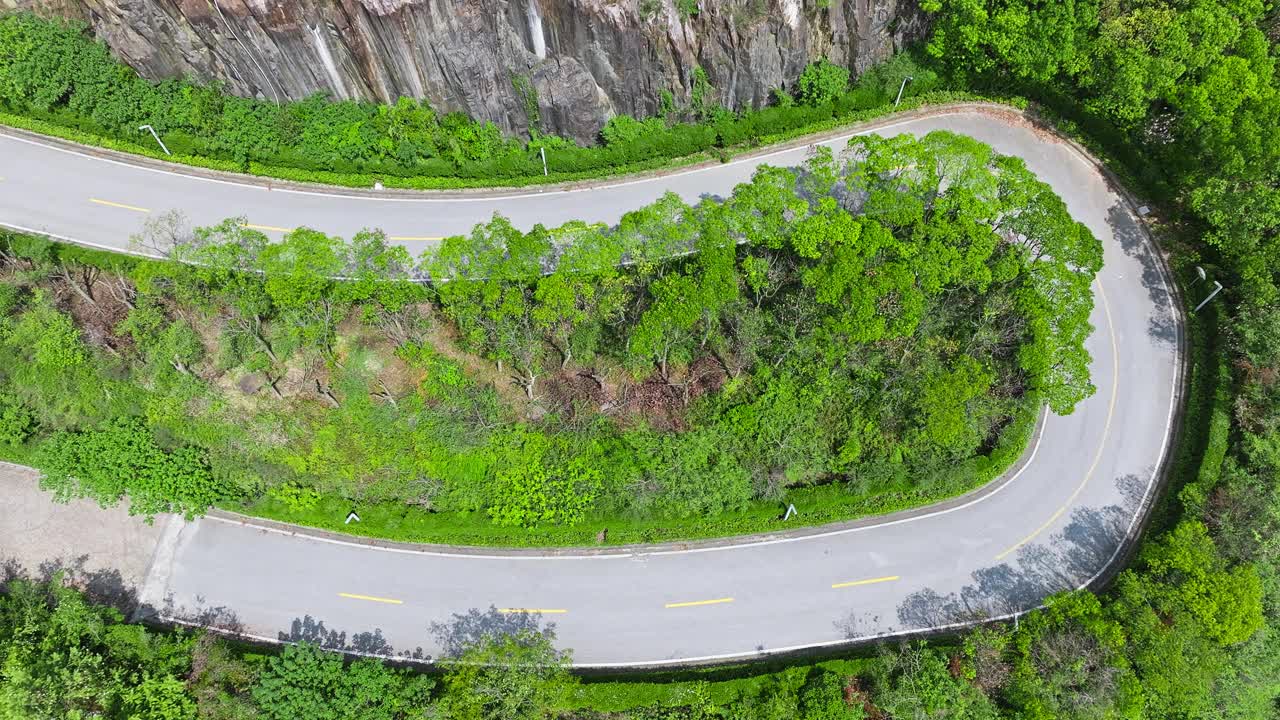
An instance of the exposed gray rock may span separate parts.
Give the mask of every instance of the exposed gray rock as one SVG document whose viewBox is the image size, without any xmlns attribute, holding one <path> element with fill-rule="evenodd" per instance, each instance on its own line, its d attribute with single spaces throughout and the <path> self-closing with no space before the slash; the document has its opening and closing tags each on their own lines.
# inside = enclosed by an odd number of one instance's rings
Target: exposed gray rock
<svg viewBox="0 0 1280 720">
<path fill-rule="evenodd" d="M 529 129 L 525 101 L 512 78 L 523 75 L 536 91 L 543 129 L 590 141 L 611 114 L 652 115 L 664 89 L 687 101 L 692 88 L 694 67 L 702 66 L 715 90 L 716 101 L 733 108 L 765 105 L 772 88 L 793 83 L 807 63 L 822 56 L 860 72 L 924 33 L 926 24 L 914 0 L 833 0 L 824 8 L 815 0 L 700 0 L 700 13 L 684 17 L 670 0 L 0 0 L 4 5 L 33 9 L 42 14 L 83 18 L 122 59 L 150 78 L 189 76 L 203 80 L 222 80 L 231 92 L 279 101 L 325 91 L 335 97 L 392 101 L 401 96 L 424 98 L 439 110 L 461 110 L 517 134 Z"/>
</svg>

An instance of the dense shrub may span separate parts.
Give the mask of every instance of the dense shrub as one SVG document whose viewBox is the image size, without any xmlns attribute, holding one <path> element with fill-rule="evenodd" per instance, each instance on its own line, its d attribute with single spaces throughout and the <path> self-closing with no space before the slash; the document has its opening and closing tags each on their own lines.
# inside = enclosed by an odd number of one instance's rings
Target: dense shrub
<svg viewBox="0 0 1280 720">
<path fill-rule="evenodd" d="M 831 102 L 848 90 L 850 72 L 846 68 L 835 65 L 824 59 L 820 59 L 808 65 L 802 72 L 797 81 L 798 97 L 804 104 L 818 106 Z"/>
<path fill-rule="evenodd" d="M 131 514 L 151 515 L 169 512 L 198 514 L 225 496 L 211 475 L 203 452 L 193 448 L 182 448 L 169 452 L 159 447 L 148 429 L 135 419 L 123 418 L 103 423 L 98 429 L 72 433 L 57 433 L 41 445 L 35 461 L 42 470 L 41 487 L 52 492 L 56 500 L 64 501 L 78 497 L 89 497 L 107 508 L 128 495 Z"/>
</svg>

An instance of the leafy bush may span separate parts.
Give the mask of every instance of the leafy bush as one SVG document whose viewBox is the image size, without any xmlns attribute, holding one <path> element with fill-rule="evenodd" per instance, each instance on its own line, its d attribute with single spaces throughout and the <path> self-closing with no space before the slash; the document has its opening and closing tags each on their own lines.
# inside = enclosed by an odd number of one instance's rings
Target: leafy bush
<svg viewBox="0 0 1280 720">
<path fill-rule="evenodd" d="M 84 364 L 90 355 L 81 338 L 79 330 L 69 316 L 56 310 L 48 304 L 43 297 L 38 295 L 33 302 L 33 307 L 22 314 L 14 324 L 7 339 L 10 344 L 29 348 L 30 358 L 34 365 L 43 372 L 56 373 Z"/>
<path fill-rule="evenodd" d="M 35 463 L 42 469 L 41 487 L 53 493 L 55 499 L 61 502 L 80 497 L 89 497 L 105 507 L 113 505 L 126 495 L 130 498 L 130 513 L 151 516 L 158 513 L 179 512 L 193 517 L 225 497 L 224 490 L 211 474 L 204 453 L 196 448 L 179 448 L 171 452 L 161 449 L 148 429 L 135 418 L 119 418 L 105 422 L 96 430 L 56 433 L 39 447 Z"/>
<path fill-rule="evenodd" d="M 33 433 L 37 425 L 36 419 L 33 412 L 22 405 L 19 399 L 11 395 L 0 393 L 0 442 L 12 446 L 22 445 Z"/>
<path fill-rule="evenodd" d="M 798 96 L 802 103 L 812 106 L 825 105 L 843 94 L 848 90 L 850 74 L 848 69 L 831 63 L 823 58 L 809 64 L 802 72 L 797 82 Z"/>
<path fill-rule="evenodd" d="M 811 674 L 798 694 L 803 720 L 860 720 L 865 717 L 864 707 L 857 702 L 861 698 L 852 695 L 846 700 L 846 690 L 853 678 L 826 670 L 820 670 Z"/>
<path fill-rule="evenodd" d="M 22 292 L 21 288 L 14 284 L 0 281 L 0 319 L 6 318 L 14 313 L 19 309 L 22 299 Z"/>
<path fill-rule="evenodd" d="M 256 684 L 252 687 L 252 695 L 266 720 L 294 720 L 298 718 L 311 718 L 317 720 L 404 720 L 422 716 L 435 681 L 429 677 L 391 668 L 376 659 L 364 658 L 345 666 L 342 654 L 323 650 L 313 644 L 304 642 L 296 645 L 286 645 L 278 655 L 268 657 Z"/>
<path fill-rule="evenodd" d="M 319 492 L 313 488 L 305 486 L 297 482 L 288 482 L 273 487 L 268 490 L 268 495 L 273 499 L 283 504 L 292 512 L 302 513 L 312 509 L 317 505 L 321 497 Z"/>
</svg>

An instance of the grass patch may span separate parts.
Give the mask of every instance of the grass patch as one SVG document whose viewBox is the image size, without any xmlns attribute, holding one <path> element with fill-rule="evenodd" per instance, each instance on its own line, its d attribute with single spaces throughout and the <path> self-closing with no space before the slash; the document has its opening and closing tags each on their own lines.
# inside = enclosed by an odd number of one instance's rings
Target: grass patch
<svg viewBox="0 0 1280 720">
<path fill-rule="evenodd" d="M 860 675 L 868 670 L 871 660 L 864 658 L 841 658 L 821 661 L 762 662 L 732 667 L 641 674 L 625 680 L 585 676 L 563 703 L 561 710 L 593 710 L 599 712 L 621 712 L 646 707 L 670 707 L 688 705 L 697 698 L 706 698 L 716 705 L 729 706 L 743 698 L 757 696 L 770 689 L 798 690 L 811 673 L 827 670 L 843 675 Z"/>
</svg>

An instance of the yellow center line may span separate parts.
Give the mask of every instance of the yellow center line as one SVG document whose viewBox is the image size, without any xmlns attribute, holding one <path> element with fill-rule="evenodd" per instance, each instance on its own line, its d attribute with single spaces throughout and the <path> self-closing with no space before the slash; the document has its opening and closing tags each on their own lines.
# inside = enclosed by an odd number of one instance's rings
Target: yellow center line
<svg viewBox="0 0 1280 720">
<path fill-rule="evenodd" d="M 895 575 L 893 576 L 887 576 L 832 584 L 831 588 L 835 589 L 879 583 L 899 580 L 900 576 Z"/>
<path fill-rule="evenodd" d="M 241 227 L 263 231 L 269 231 L 287 233 L 293 232 L 294 228 L 287 228 L 275 226 L 253 224 L 249 223 L 244 223 Z"/>
<path fill-rule="evenodd" d="M 356 594 L 342 593 L 338 593 L 339 596 L 344 598 L 361 600 L 391 604 L 404 604 L 401 600 Z"/>
<path fill-rule="evenodd" d="M 1112 388 L 1101 440 L 1092 462 L 1085 475 L 1064 504 L 1060 507 L 1042 524 L 1033 532 L 995 557 L 996 560 L 1001 560 L 1036 537 L 1061 516 L 1072 505 L 1083 490 L 1099 465 L 1107 440 L 1118 393 L 1118 375 L 1119 359 L 1114 326 L 1108 302 L 1100 280 L 1095 280 L 1107 320 L 1113 359 Z"/>
<path fill-rule="evenodd" d="M 443 239 L 442 237 L 434 236 L 389 236 L 388 239 L 394 241 L 437 241 Z"/>
<path fill-rule="evenodd" d="M 150 213 L 149 209 L 95 198 L 89 198 L 89 202 L 101 205 L 144 213 Z"/>
<path fill-rule="evenodd" d="M 563 614 L 568 612 L 567 609 L 533 608 L 499 608 L 498 612 L 506 614 Z"/>
<path fill-rule="evenodd" d="M 734 602 L 734 598 L 720 598 L 707 600 L 684 602 L 668 603 L 664 606 L 668 609 L 708 605 Z"/>
</svg>

